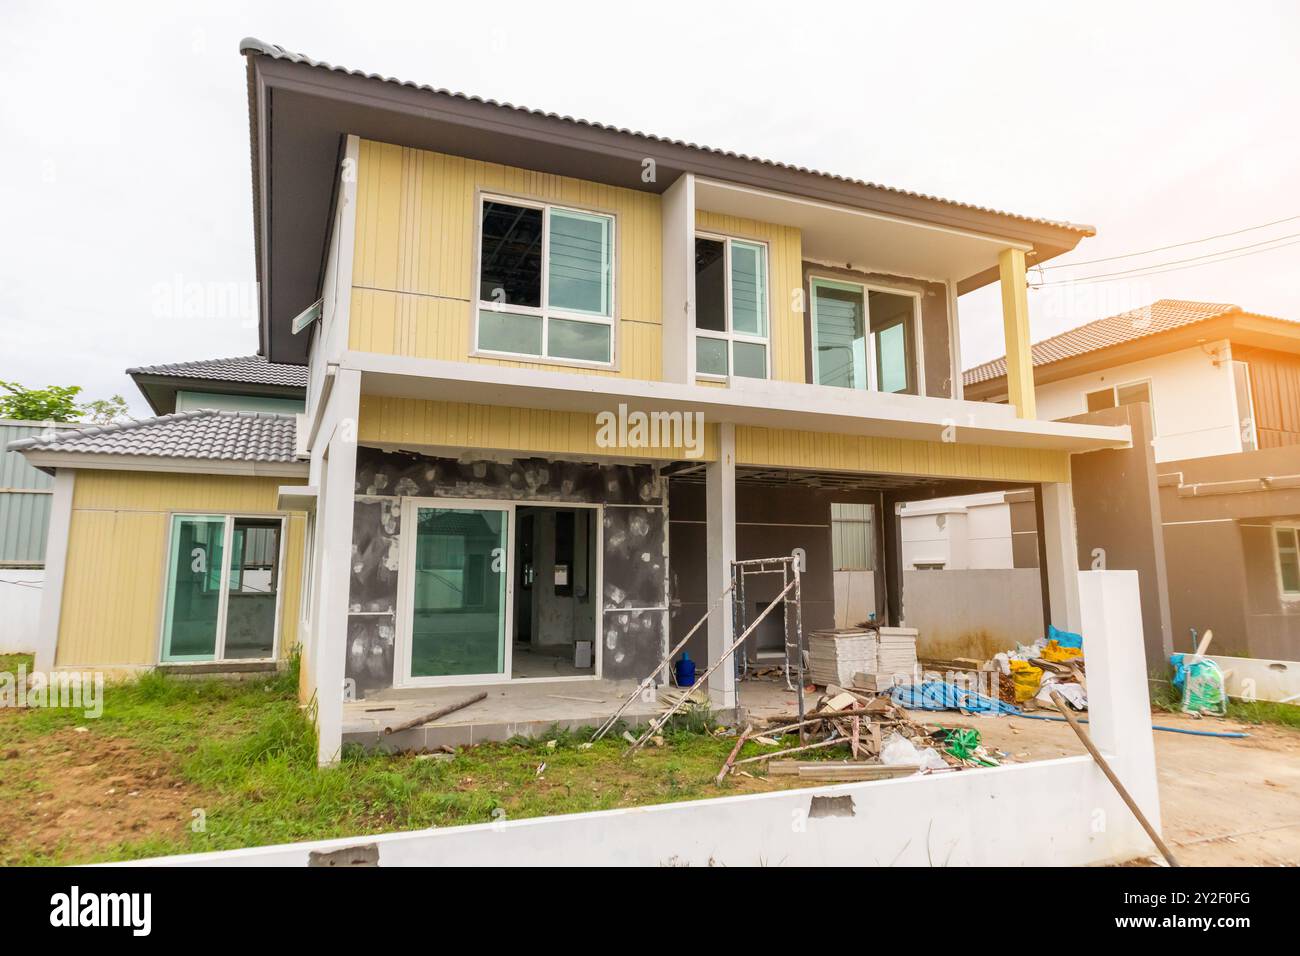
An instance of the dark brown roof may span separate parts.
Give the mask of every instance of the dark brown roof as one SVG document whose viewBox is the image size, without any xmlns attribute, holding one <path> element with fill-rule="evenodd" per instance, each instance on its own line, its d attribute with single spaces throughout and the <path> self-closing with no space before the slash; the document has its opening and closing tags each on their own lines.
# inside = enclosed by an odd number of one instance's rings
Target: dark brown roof
<svg viewBox="0 0 1300 956">
<path fill-rule="evenodd" d="M 1163 299 L 1149 305 L 1088 323 L 1032 345 L 1033 366 L 1038 367 L 1226 315 L 1245 314 L 1240 306 L 1232 304 Z M 1004 356 L 966 370 L 963 374 L 964 385 L 971 386 L 1006 376 L 1006 362 Z"/>
</svg>

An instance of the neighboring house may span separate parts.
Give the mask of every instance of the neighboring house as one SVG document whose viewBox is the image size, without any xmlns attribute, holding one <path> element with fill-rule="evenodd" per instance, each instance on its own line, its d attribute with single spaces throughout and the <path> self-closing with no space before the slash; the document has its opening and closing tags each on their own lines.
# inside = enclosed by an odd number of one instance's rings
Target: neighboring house
<svg viewBox="0 0 1300 956">
<path fill-rule="evenodd" d="M 1037 528 L 1032 490 L 1007 492 L 995 492 L 904 504 L 899 511 L 903 566 L 913 570 L 952 570 L 1038 568 Z"/>
<path fill-rule="evenodd" d="M 1070 483 L 1071 455 L 1129 445 L 1129 428 L 1036 421 L 1031 380 L 1017 379 L 1010 407 L 962 400 L 957 295 L 1000 282 L 1008 351 L 1029 366 L 1025 267 L 1072 250 L 1091 228 L 1001 212 L 338 68 L 247 39 L 261 348 L 271 363 L 305 366 L 308 395 L 290 446 L 291 417 L 241 412 L 193 412 L 24 448 L 31 462 L 56 471 L 51 553 L 57 552 L 62 582 L 45 607 L 46 665 L 225 666 L 301 648 L 303 700 L 315 699 L 321 761 L 335 760 L 343 739 L 374 740 L 373 719 L 354 698 L 407 698 L 457 684 L 500 684 L 498 702 L 533 680 L 639 681 L 653 672 L 671 643 L 707 615 L 691 656 L 715 661 L 734 639 L 724 596 L 734 558 L 803 554 L 802 619 L 806 629 L 834 624 L 839 583 L 871 582 L 870 603 L 880 621 L 905 622 L 897 506 L 967 492 L 1033 491 L 1038 502 L 1046 619 L 1065 629 L 1080 626 Z M 280 534 L 278 637 L 252 647 L 234 622 L 268 614 L 265 601 L 235 612 L 239 569 L 253 567 L 264 586 L 267 527 Z M 736 706 L 735 672 L 724 666 L 708 682 L 719 710 Z M 745 592 L 741 624 L 780 591 L 770 579 Z M 783 643 L 777 614 L 753 640 L 758 655 Z"/>
<path fill-rule="evenodd" d="M 1151 658 L 1194 647 L 1190 631 L 1213 629 L 1219 654 L 1300 660 L 1300 561 L 1295 529 L 1300 526 L 1300 322 L 1249 313 L 1234 305 L 1165 300 L 1079 327 L 1033 346 L 1038 416 L 1075 421 L 1118 421 L 1106 411 L 1138 406 L 1152 435 L 1154 520 L 1159 524 L 1163 548 L 1149 549 L 1144 496 L 1133 497 L 1143 515 L 1110 520 L 1102 500 L 1075 499 L 1081 526 L 1094 514 L 1101 532 L 1078 535 L 1081 566 L 1099 561 L 1114 569 L 1118 555 L 1140 555 L 1153 564 L 1142 585 L 1150 632 L 1161 615 L 1157 605 L 1164 600 L 1164 638 L 1147 637 Z M 966 371 L 966 396 L 999 401 L 1006 393 L 1005 362 L 999 359 Z M 1143 469 L 1135 461 L 1129 476 Z"/>
<path fill-rule="evenodd" d="M 1148 403 L 1154 419 L 1154 450 L 1157 463 L 1212 456 L 1300 443 L 1300 322 L 1245 312 L 1235 305 L 1161 299 L 1153 304 L 1077 327 L 1032 346 L 1038 418 L 1056 420 L 1123 404 Z M 1000 358 L 965 371 L 965 397 L 985 401 L 1006 401 L 1007 386 L 1005 360 Z"/>
<path fill-rule="evenodd" d="M 133 368 L 127 370 L 155 413 L 161 415 L 204 408 L 274 412 L 284 414 L 300 413 L 305 409 L 306 369 L 299 365 L 269 363 L 261 354 L 241 357 L 185 362 Z"/>
</svg>

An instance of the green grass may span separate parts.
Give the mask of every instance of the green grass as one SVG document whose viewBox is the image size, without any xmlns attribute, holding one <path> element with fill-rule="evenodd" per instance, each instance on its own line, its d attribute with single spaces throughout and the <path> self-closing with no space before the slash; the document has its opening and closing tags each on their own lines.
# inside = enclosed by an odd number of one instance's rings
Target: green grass
<svg viewBox="0 0 1300 956">
<path fill-rule="evenodd" d="M 34 664 L 34 655 L 28 654 L 0 654 L 0 673 L 8 672 L 16 675 L 20 667 L 25 668 L 26 672 L 31 674 Z"/>
<path fill-rule="evenodd" d="M 449 759 L 420 759 L 413 755 L 375 755 L 348 748 L 337 767 L 318 769 L 313 728 L 296 699 L 296 670 L 247 682 L 184 681 L 154 673 L 106 689 L 103 717 L 88 721 L 80 711 L 30 709 L 0 716 L 0 776 L 0 841 L 0 863 L 68 863 L 131 858 L 575 812 L 716 796 L 729 792 L 770 789 L 790 784 L 733 775 L 720 788 L 712 782 L 735 739 L 708 733 L 713 720 L 707 712 L 684 715 L 665 729 L 663 746 L 651 746 L 627 760 L 620 727 L 591 748 L 582 747 L 589 733 L 559 731 L 547 736 L 462 749 Z M 142 836 L 98 842 L 73 835 L 36 836 L 35 806 L 60 793 L 60 774 L 71 773 L 73 763 L 101 760 L 96 747 L 138 766 L 154 766 L 183 787 L 166 807 L 167 819 Z M 75 813 L 83 821 L 104 792 L 96 778 L 86 788 L 91 806 Z M 204 832 L 190 831 L 191 810 L 197 807 L 206 815 Z M 744 757 L 773 748 L 749 742 Z M 843 757 L 823 750 L 807 756 Z"/>
<path fill-rule="evenodd" d="M 1247 701 L 1229 697 L 1226 718 L 1255 725 L 1275 725 L 1300 729 L 1300 706 L 1267 701 Z M 1151 700 L 1153 708 L 1172 713 L 1182 713 L 1182 692 L 1170 683 L 1170 673 L 1151 680 Z"/>
</svg>

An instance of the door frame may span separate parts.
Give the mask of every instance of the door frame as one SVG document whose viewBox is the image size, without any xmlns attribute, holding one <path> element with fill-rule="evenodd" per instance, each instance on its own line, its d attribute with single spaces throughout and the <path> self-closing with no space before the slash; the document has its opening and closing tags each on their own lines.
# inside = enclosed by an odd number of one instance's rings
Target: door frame
<svg viewBox="0 0 1300 956">
<path fill-rule="evenodd" d="M 246 512 L 202 512 L 178 511 L 167 514 L 165 557 L 157 655 L 157 663 L 171 665 L 237 663 L 262 663 L 279 659 L 288 522 L 285 514 Z M 174 567 L 175 530 L 177 520 L 188 518 L 222 519 L 223 524 L 222 547 L 222 563 L 216 637 L 212 656 L 185 656 L 168 658 L 169 611 Z M 276 599 L 271 652 L 267 657 L 226 659 L 225 651 L 234 522 L 244 518 L 255 520 L 274 520 L 279 522 L 276 562 Z"/>
<path fill-rule="evenodd" d="M 407 688 L 594 680 L 600 678 L 602 669 L 601 636 L 603 628 L 603 504 L 501 499 L 403 496 L 400 500 L 402 519 L 399 541 L 399 567 L 396 609 L 393 688 Z M 413 637 L 414 577 L 417 517 L 419 508 L 435 508 L 507 512 L 506 598 L 504 632 L 503 671 L 499 673 L 414 677 L 410 673 Z M 513 678 L 513 641 L 517 535 L 517 508 L 521 507 L 563 509 L 586 508 L 596 510 L 596 574 L 593 646 L 593 674 L 569 677 Z"/>
</svg>

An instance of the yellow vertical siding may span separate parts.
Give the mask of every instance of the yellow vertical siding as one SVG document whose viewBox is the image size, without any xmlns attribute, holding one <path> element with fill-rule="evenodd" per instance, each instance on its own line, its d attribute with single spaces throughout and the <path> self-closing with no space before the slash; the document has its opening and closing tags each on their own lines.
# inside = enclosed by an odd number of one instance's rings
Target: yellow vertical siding
<svg viewBox="0 0 1300 956">
<path fill-rule="evenodd" d="M 769 280 L 772 378 L 776 380 L 803 383 L 805 379 L 801 233 L 797 228 L 697 210 L 695 227 L 702 231 L 743 239 L 750 239 L 766 243 L 769 250 Z"/>
<path fill-rule="evenodd" d="M 1069 482 L 1069 453 L 1051 450 L 996 447 L 950 442 L 932 442 L 893 438 L 850 436 L 837 434 L 740 426 L 736 430 L 736 460 L 738 466 L 758 466 L 906 475 L 928 477 L 1035 482 Z"/>
<path fill-rule="evenodd" d="M 684 448 L 604 448 L 597 443 L 598 427 L 595 414 L 362 395 L 357 438 L 362 443 L 384 446 L 465 448 L 490 451 L 503 450 L 542 455 L 589 456 L 659 461 L 670 461 L 688 457 Z M 702 460 L 716 459 L 716 426 L 706 425 Z"/>
<path fill-rule="evenodd" d="M 145 666 L 157 664 L 171 512 L 276 514 L 277 487 L 291 479 L 85 470 L 76 475 L 55 666 Z M 296 644 L 305 514 L 287 514 L 283 564 L 280 570 L 280 655 L 287 656 Z"/>
<path fill-rule="evenodd" d="M 349 345 L 354 350 L 527 368 L 555 368 L 554 364 L 470 356 L 474 300 L 476 203 L 479 190 L 558 203 L 615 216 L 615 298 L 617 370 L 564 367 L 586 373 L 658 380 L 662 372 L 660 198 L 654 194 L 421 150 L 365 141 L 360 145 Z"/>
</svg>

